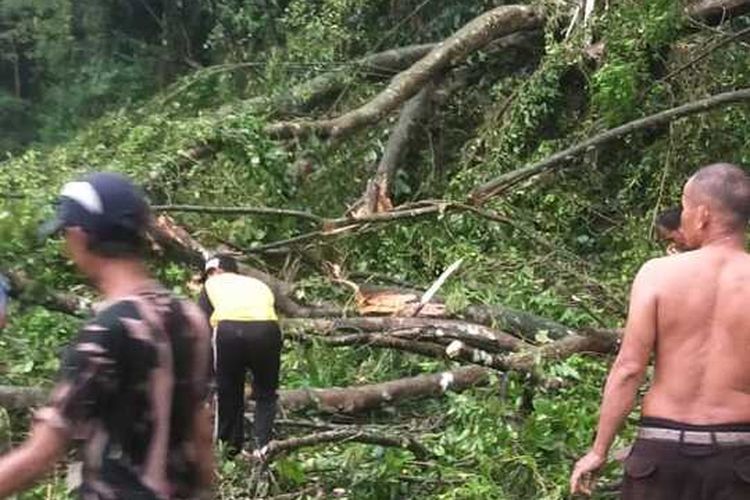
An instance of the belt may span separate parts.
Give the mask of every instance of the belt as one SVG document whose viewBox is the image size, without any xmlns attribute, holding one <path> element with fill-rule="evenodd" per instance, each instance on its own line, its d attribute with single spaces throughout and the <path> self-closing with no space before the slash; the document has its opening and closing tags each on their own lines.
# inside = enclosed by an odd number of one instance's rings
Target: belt
<svg viewBox="0 0 750 500">
<path fill-rule="evenodd" d="M 750 445 L 750 432 L 710 431 L 696 431 L 649 427 L 640 427 L 638 431 L 637 437 L 642 439 L 653 440 L 679 442 L 687 444 L 701 444 L 708 445 L 712 444 L 731 445 Z"/>
</svg>

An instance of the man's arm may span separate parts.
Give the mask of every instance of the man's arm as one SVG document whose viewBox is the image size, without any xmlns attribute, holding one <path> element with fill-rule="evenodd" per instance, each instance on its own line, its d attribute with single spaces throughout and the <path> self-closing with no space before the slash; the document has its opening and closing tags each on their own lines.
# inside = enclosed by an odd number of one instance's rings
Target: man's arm
<svg viewBox="0 0 750 500">
<path fill-rule="evenodd" d="M 47 423 L 43 421 L 36 424 L 32 429 L 31 434 L 22 445 L 0 459 L 0 498 L 4 498 L 22 489 L 38 479 L 51 468 L 67 449 L 68 438 L 65 434 Z"/>
<path fill-rule="evenodd" d="M 604 391 L 596 437 L 592 448 L 588 454 L 578 461 L 571 477 L 571 493 L 590 493 L 587 475 L 599 469 L 606 461 L 607 454 L 617 433 L 634 405 L 637 391 L 641 384 L 655 344 L 657 324 L 657 298 L 655 282 L 656 274 L 653 262 L 649 262 L 642 267 L 635 280 L 632 288 L 627 322 L 621 347 L 609 374 Z"/>
</svg>

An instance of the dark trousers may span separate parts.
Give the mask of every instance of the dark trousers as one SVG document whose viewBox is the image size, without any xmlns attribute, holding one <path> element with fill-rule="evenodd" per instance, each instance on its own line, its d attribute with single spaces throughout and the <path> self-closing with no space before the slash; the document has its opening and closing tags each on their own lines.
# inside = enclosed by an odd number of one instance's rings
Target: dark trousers
<svg viewBox="0 0 750 500">
<path fill-rule="evenodd" d="M 750 445 L 691 444 L 667 441 L 637 439 L 625 463 L 625 473 L 621 499 L 626 500 L 739 500 L 750 499 Z M 643 417 L 642 427 L 661 427 L 709 432 L 724 431 L 750 433 L 750 424 L 735 424 L 704 426 L 686 425 L 667 420 Z"/>
<path fill-rule="evenodd" d="M 281 332 L 276 321 L 221 321 L 214 334 L 215 356 L 214 358 L 218 401 L 216 434 L 218 439 L 226 444 L 230 452 L 236 453 L 242 449 L 244 438 L 244 390 L 247 371 L 252 373 L 252 398 L 256 403 L 254 427 L 255 444 L 259 449 L 270 441 L 276 410 L 282 342 Z"/>
</svg>

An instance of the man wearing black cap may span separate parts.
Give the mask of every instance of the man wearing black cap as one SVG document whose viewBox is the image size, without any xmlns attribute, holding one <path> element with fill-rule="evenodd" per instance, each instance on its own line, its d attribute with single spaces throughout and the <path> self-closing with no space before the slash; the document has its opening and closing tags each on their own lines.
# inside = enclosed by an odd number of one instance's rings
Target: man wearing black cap
<svg viewBox="0 0 750 500">
<path fill-rule="evenodd" d="M 241 451 L 244 438 L 243 428 L 244 412 L 244 383 L 247 370 L 252 372 L 252 398 L 256 401 L 254 429 L 257 456 L 262 456 L 264 448 L 270 440 L 276 409 L 282 339 L 274 306 L 274 296 L 269 287 L 259 280 L 238 274 L 237 262 L 230 256 L 220 255 L 206 261 L 204 273 L 205 284 L 199 299 L 199 304 L 209 318 L 213 331 L 214 368 L 218 389 L 218 406 L 215 435 L 218 439 L 226 444 L 230 455 Z"/>
<path fill-rule="evenodd" d="M 56 218 L 41 228 L 45 234 L 62 232 L 68 253 L 77 267 L 105 297 L 94 318 L 84 325 L 64 356 L 59 381 L 47 406 L 36 412 L 30 436 L 22 445 L 0 459 L 0 497 L 4 497 L 28 485 L 51 467 L 73 441 L 83 449 L 83 467 L 79 495 L 87 499 L 196 499 L 211 483 L 213 468 L 209 415 L 204 401 L 206 394 L 209 330 L 198 308 L 186 301 L 178 300 L 149 276 L 141 256 L 149 215 L 148 206 L 136 188 L 125 177 L 110 173 L 95 173 L 80 181 L 66 184 L 61 193 Z"/>
</svg>

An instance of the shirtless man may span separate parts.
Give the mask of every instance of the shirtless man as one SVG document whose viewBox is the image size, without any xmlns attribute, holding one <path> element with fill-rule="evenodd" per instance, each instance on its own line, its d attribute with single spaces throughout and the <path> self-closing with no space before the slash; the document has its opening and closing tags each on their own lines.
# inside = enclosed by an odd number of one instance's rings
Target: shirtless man
<svg viewBox="0 0 750 500">
<path fill-rule="evenodd" d="M 750 256 L 744 250 L 745 230 L 750 212 L 750 179 L 739 166 L 716 164 L 701 168 L 686 184 L 683 193 L 681 227 L 688 245 L 697 250 L 647 262 L 638 273 L 632 288 L 629 313 L 621 348 L 606 382 L 597 433 L 592 449 L 575 465 L 570 481 L 571 493 L 590 494 L 593 473 L 603 466 L 615 436 L 632 408 L 651 356 L 655 352 L 655 368 L 653 382 L 643 401 L 638 437 L 626 461 L 622 498 L 628 500 L 750 499 L 750 306 Z"/>
</svg>

